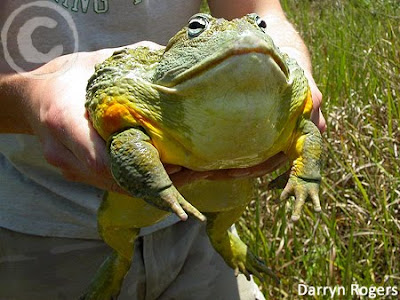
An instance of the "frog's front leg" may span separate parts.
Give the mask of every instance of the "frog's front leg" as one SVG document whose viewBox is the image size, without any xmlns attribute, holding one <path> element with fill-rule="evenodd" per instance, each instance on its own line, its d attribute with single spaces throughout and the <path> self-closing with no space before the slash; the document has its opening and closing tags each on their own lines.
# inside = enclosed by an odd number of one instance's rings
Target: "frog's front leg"
<svg viewBox="0 0 400 300">
<path fill-rule="evenodd" d="M 242 214 L 246 206 L 242 206 L 223 212 L 218 212 L 204 213 L 207 217 L 207 233 L 214 248 L 222 257 L 229 266 L 235 270 L 235 274 L 237 275 L 239 271 L 245 275 L 250 280 L 250 274 L 257 276 L 260 280 L 264 280 L 264 274 L 272 277 L 276 280 L 279 281 L 276 275 L 259 259 L 253 254 L 245 243 L 236 235 L 228 230 L 231 226 Z"/>
<path fill-rule="evenodd" d="M 319 198 L 319 189 L 321 178 L 320 172 L 322 145 L 322 140 L 320 132 L 314 123 L 307 119 L 302 119 L 299 124 L 298 132 L 291 146 L 287 152 L 287 154 L 293 162 L 289 175 L 289 179 L 281 195 L 281 200 L 286 200 L 290 195 L 294 195 L 296 199 L 292 217 L 292 221 L 297 221 L 300 217 L 302 207 L 306 199 L 310 197 L 313 202 L 315 211 L 319 212 L 321 209 Z"/>
<path fill-rule="evenodd" d="M 194 216 L 203 222 L 205 218 L 198 210 L 185 200 L 172 183 L 160 160 L 158 151 L 151 143 L 150 137 L 140 129 L 136 128 L 130 128 L 119 133 L 115 134 L 110 138 L 109 147 L 112 173 L 119 185 L 135 197 L 141 198 L 160 209 L 172 211 L 178 215 L 182 220 L 186 220 L 187 216 L 186 212 Z"/>
</svg>

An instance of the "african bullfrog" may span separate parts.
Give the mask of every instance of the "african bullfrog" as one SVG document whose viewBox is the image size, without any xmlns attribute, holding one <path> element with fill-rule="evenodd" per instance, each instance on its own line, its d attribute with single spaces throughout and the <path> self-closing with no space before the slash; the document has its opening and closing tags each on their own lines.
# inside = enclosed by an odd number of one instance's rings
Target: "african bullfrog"
<svg viewBox="0 0 400 300">
<path fill-rule="evenodd" d="M 320 210 L 319 198 L 321 138 L 318 128 L 309 120 L 312 107 L 310 88 L 303 71 L 296 62 L 278 49 L 267 34 L 265 21 L 255 14 L 229 21 L 198 13 L 189 20 L 188 24 L 173 37 L 164 49 L 154 50 L 144 47 L 117 51 L 104 62 L 98 65 L 88 84 L 86 107 L 94 127 L 108 145 L 112 173 L 116 181 L 130 196 L 107 191 L 98 212 L 98 226 L 100 235 L 114 251 L 99 270 L 83 299 L 113 299 L 117 297 L 124 277 L 130 267 L 135 239 L 141 228 L 157 223 L 173 212 L 184 221 L 190 215 L 206 223 L 207 233 L 213 246 L 229 266 L 247 276 L 251 274 L 261 278 L 272 273 L 229 228 L 240 217 L 253 195 L 255 178 L 235 178 L 215 181 L 202 179 L 179 188 L 175 188 L 162 164 L 172 164 L 199 171 L 250 167 L 263 162 L 282 151 L 288 156 L 292 165 L 287 183 L 282 194 L 284 199 L 293 194 L 296 198 L 292 218 L 297 221 L 303 204 L 308 197 L 312 199 L 316 211 Z"/>
</svg>

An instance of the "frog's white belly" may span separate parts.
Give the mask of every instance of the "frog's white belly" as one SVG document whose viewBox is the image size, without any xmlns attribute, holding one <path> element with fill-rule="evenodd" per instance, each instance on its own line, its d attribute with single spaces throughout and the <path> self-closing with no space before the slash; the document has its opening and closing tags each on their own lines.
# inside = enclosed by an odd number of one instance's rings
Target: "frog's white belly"
<svg viewBox="0 0 400 300">
<path fill-rule="evenodd" d="M 285 79 L 281 73 L 276 71 L 277 66 L 267 57 L 255 54 L 250 57 L 236 58 L 215 67 L 207 75 L 215 81 L 211 82 L 195 78 L 182 85 L 172 93 L 174 97 L 162 104 L 169 109 L 164 109 L 165 114 L 160 113 L 162 119 L 160 123 L 164 132 L 163 138 L 157 142 L 162 150 L 161 158 L 170 163 L 177 163 L 193 169 L 208 169 L 242 167 L 254 165 L 265 160 L 283 149 L 286 141 L 277 141 L 281 136 L 284 127 L 289 123 L 290 95 Z"/>
<path fill-rule="evenodd" d="M 225 99 L 221 100 L 222 106 L 204 107 L 200 110 L 193 107 L 184 107 L 190 111 L 191 118 L 185 123 L 177 124 L 180 128 L 179 132 L 174 131 L 173 136 L 187 151 L 184 164 L 188 167 L 199 167 L 197 161 L 203 161 L 202 169 L 226 168 L 250 166 L 263 161 L 272 155 L 280 151 L 284 145 L 278 145 L 277 141 L 282 131 L 281 125 L 285 122 L 286 114 L 279 113 L 279 109 L 274 101 L 266 101 L 250 94 L 240 103 L 230 103 Z"/>
<path fill-rule="evenodd" d="M 168 114 L 158 114 L 161 118 L 156 122 L 149 122 L 149 126 L 143 125 L 160 154 L 161 160 L 166 163 L 181 165 L 194 170 L 204 170 L 248 167 L 262 162 L 278 152 L 285 150 L 291 136 L 287 133 L 294 131 L 296 123 L 291 120 L 289 109 L 285 109 L 290 104 L 275 101 L 276 97 L 261 97 L 256 94 L 249 93 L 240 101 L 228 101 L 231 99 L 214 98 L 214 105 L 206 101 L 200 105 L 187 101 L 174 111 L 169 108 L 165 110 Z"/>
</svg>

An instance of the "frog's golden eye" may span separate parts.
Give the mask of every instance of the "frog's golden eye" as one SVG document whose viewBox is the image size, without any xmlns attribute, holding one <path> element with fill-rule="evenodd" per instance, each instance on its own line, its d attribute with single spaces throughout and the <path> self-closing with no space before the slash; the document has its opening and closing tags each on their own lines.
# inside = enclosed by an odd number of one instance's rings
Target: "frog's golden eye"
<svg viewBox="0 0 400 300">
<path fill-rule="evenodd" d="M 202 16 L 196 16 L 191 19 L 188 24 L 188 34 L 190 38 L 195 37 L 199 35 L 208 27 L 208 23 L 209 23 L 208 19 Z"/>
<path fill-rule="evenodd" d="M 257 16 L 256 16 L 255 20 L 257 25 L 258 25 L 259 29 L 260 28 L 264 31 L 266 30 L 267 26 L 266 22 L 261 17 Z"/>
</svg>

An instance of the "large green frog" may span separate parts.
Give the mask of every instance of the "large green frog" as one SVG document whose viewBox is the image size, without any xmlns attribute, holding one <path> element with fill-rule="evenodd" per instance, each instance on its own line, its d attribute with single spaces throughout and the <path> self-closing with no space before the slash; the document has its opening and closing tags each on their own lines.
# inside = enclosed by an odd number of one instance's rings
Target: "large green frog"
<svg viewBox="0 0 400 300">
<path fill-rule="evenodd" d="M 318 194 L 320 179 L 321 136 L 316 126 L 309 120 L 312 104 L 309 86 L 302 70 L 295 61 L 279 51 L 265 31 L 266 23 L 254 14 L 230 21 L 198 13 L 191 18 L 188 24 L 171 39 L 165 49 L 155 51 L 145 47 L 121 50 L 98 66 L 88 85 L 86 106 L 95 129 L 108 142 L 112 173 L 118 183 L 130 196 L 110 192 L 106 193 L 98 213 L 98 224 L 100 235 L 114 250 L 113 254 L 104 262 L 83 299 L 113 299 L 117 297 L 124 277 L 130 266 L 135 239 L 141 228 L 158 222 L 172 212 L 184 220 L 190 215 L 207 222 L 207 233 L 214 248 L 232 268 L 247 275 L 253 274 L 261 278 L 272 272 L 253 255 L 244 243 L 227 229 L 240 217 L 253 195 L 254 178 L 240 178 L 215 181 L 199 180 L 176 190 L 162 164 L 173 164 L 197 171 L 249 167 L 263 162 L 280 152 L 284 152 L 292 163 L 288 181 L 282 194 L 284 199 L 293 194 L 296 198 L 292 219 L 299 219 L 302 205 L 308 197 L 312 199 L 316 210 L 320 209 Z"/>
</svg>

